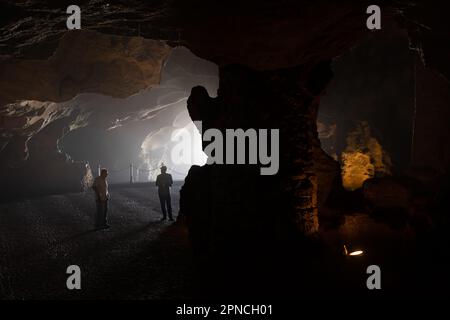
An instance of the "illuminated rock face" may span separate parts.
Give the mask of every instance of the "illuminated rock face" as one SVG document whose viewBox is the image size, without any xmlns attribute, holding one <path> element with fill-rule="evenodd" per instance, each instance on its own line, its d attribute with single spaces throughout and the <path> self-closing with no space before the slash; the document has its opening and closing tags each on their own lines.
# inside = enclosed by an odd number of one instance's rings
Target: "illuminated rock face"
<svg viewBox="0 0 450 320">
<path fill-rule="evenodd" d="M 357 151 L 353 152 L 347 153 L 344 152 L 342 156 L 343 164 L 342 172 L 343 180 L 343 185 L 346 189 L 350 190 L 354 190 L 360 188 L 363 184 L 364 181 L 372 177 L 373 177 L 373 166 L 371 162 L 370 156 L 364 153 Z"/>
<path fill-rule="evenodd" d="M 370 128 L 367 122 L 362 122 L 356 127 L 354 131 L 350 132 L 347 138 L 347 145 L 346 149 L 342 154 L 342 174 L 343 184 L 346 189 L 353 190 L 359 188 L 363 185 L 364 181 L 375 176 L 381 177 L 383 176 L 390 175 L 391 163 L 389 154 L 384 150 L 377 140 L 371 135 Z"/>
<path fill-rule="evenodd" d="M 0 188 L 7 194 L 17 195 L 22 194 L 64 192 L 81 190 L 83 177 L 89 172 L 85 161 L 75 162 L 59 149 L 58 141 L 69 131 L 85 125 L 89 114 L 78 105 L 69 103 L 63 104 L 55 103 L 69 100 L 82 92 L 98 92 L 117 97 L 126 97 L 148 87 L 159 84 L 162 65 L 171 50 L 164 42 L 137 38 L 111 36 L 89 31 L 68 32 L 61 38 L 55 51 L 48 59 L 38 60 L 29 60 L 6 57 L 0 61 L 0 103 L 1 142 L 0 157 L 2 179 Z M 25 182 L 30 180 L 36 181 L 32 184 Z"/>
<path fill-rule="evenodd" d="M 83 189 L 83 179 L 90 174 L 90 169 L 85 162 L 75 162 L 59 150 L 57 140 L 63 136 L 65 128 L 77 123 L 77 111 L 64 108 L 55 103 L 45 103 L 33 101 L 23 101 L 16 104 L 10 104 L 0 114 L 5 125 L 1 130 L 3 145 L 0 151 L 0 173 L 2 177 L 0 184 L 1 199 L 17 196 L 47 194 L 49 193 L 79 191 Z"/>
<path fill-rule="evenodd" d="M 60 40 L 54 54 L 47 59 L 41 60 L 28 60 L 9 58 L 0 61 L 0 85 L 2 89 L 0 93 L 0 101 L 33 100 L 59 102 L 69 100 L 79 93 L 94 92 L 124 98 L 151 86 L 159 83 L 162 66 L 171 50 L 163 41 L 153 40 L 147 40 L 143 38 L 114 36 L 101 34 L 94 31 L 67 31 Z"/>
</svg>

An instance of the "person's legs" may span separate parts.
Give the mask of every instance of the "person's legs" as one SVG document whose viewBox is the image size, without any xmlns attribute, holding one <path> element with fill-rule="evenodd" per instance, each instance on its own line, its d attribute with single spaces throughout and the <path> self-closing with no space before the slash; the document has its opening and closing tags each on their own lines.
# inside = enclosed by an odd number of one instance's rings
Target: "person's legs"
<svg viewBox="0 0 450 320">
<path fill-rule="evenodd" d="M 95 227 L 98 229 L 104 227 L 106 223 L 106 202 L 101 201 L 97 201 L 97 214 Z"/>
<path fill-rule="evenodd" d="M 170 221 L 171 220 L 173 220 L 172 211 L 171 202 L 171 198 L 170 194 L 167 194 L 165 198 L 167 208 Z"/>
<path fill-rule="evenodd" d="M 100 201 L 96 201 L 96 209 L 97 209 L 95 221 L 95 228 L 98 229 L 101 225 L 101 221 L 102 212 L 103 210 L 102 205 Z"/>
<path fill-rule="evenodd" d="M 108 226 L 107 221 L 108 202 L 109 201 L 105 201 L 104 203 L 103 201 L 103 207 L 104 205 L 103 209 L 102 222 L 104 227 Z"/>
<path fill-rule="evenodd" d="M 166 209 L 165 204 L 165 199 L 164 195 L 160 194 L 159 195 L 160 203 L 163 216 L 163 219 L 166 219 L 167 217 Z"/>
<path fill-rule="evenodd" d="M 95 227 L 97 229 L 99 229 L 107 227 L 107 212 L 108 206 L 107 201 L 98 201 L 96 202 L 97 206 L 97 213 Z"/>
</svg>

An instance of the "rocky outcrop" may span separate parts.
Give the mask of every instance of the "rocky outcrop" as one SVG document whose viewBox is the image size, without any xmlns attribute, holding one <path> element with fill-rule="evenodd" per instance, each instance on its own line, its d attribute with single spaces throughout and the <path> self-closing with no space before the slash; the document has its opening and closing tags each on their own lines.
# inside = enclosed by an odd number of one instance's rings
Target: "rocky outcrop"
<svg viewBox="0 0 450 320">
<path fill-rule="evenodd" d="M 434 186 L 429 186 L 416 179 L 405 176 L 391 176 L 393 177 L 372 178 L 365 181 L 362 187 L 362 192 L 366 206 L 373 217 L 379 221 L 383 221 L 393 226 L 399 226 L 409 224 L 419 232 L 430 228 L 440 217 L 436 215 L 432 206 L 434 200 L 439 192 L 439 186 L 436 182 Z"/>
<path fill-rule="evenodd" d="M 403 183 L 397 179 L 390 177 L 385 178 L 372 178 L 365 181 L 362 188 L 363 190 L 364 198 L 372 205 L 381 208 L 397 208 L 406 209 L 410 206 L 411 196 L 412 196 L 407 184 Z"/>
<path fill-rule="evenodd" d="M 31 109 L 26 114 L 16 118 L 16 125 L 20 123 L 20 118 L 26 121 L 13 136 L 4 136 L 5 143 L 0 153 L 0 173 L 2 177 L 0 185 L 0 201 L 28 195 L 39 195 L 79 191 L 84 190 L 83 181 L 91 172 L 89 165 L 85 162 L 76 162 L 59 150 L 57 141 L 64 135 L 64 129 L 76 121 L 77 113 L 65 110 L 52 110 L 55 104 L 35 104 L 36 110 Z M 52 114 L 45 120 L 45 112 Z M 7 123 L 13 125 L 9 117 Z M 11 131 L 5 133 L 3 128 L 2 133 L 8 135 Z M 44 116 L 39 119 L 39 113 Z M 44 124 L 46 120 L 49 124 Z"/>
<path fill-rule="evenodd" d="M 339 163 L 330 156 L 320 147 L 317 146 L 313 148 L 313 157 L 314 171 L 317 178 L 317 203 L 319 211 L 326 206 L 329 199 L 330 194 L 334 193 L 337 197 L 342 190 L 343 192 L 341 173 L 340 167 Z"/>
<path fill-rule="evenodd" d="M 262 72 L 239 66 L 228 66 L 220 69 L 220 84 L 217 98 L 210 98 L 203 87 L 193 87 L 188 102 L 189 114 L 194 121 L 202 120 L 202 129 L 217 128 L 224 132 L 225 129 L 276 128 L 280 130 L 280 170 L 275 176 L 261 176 L 258 165 L 223 165 L 217 164 L 191 168 L 182 190 L 180 210 L 187 219 L 195 246 L 220 254 L 224 252 L 235 252 L 257 247 L 269 239 L 273 244 L 288 238 L 296 230 L 304 234 L 314 234 L 318 229 L 318 203 L 317 194 L 318 184 L 328 184 L 327 179 L 321 179 L 331 171 L 325 164 L 328 159 L 321 161 L 321 166 L 315 167 L 313 163 L 314 147 L 318 142 L 316 130 L 316 117 L 317 98 L 331 76 L 330 63 L 326 61 L 312 67 L 300 67 L 277 71 Z"/>
<path fill-rule="evenodd" d="M 13 102 L 17 100 L 33 100 L 59 102 L 69 100 L 79 93 L 88 92 L 93 92 L 105 94 L 115 97 L 126 97 L 151 86 L 159 83 L 163 64 L 171 50 L 163 41 L 149 40 L 139 37 L 126 37 L 107 35 L 96 32 L 84 30 L 80 31 L 68 31 L 62 36 L 54 53 L 48 59 L 36 60 L 29 60 L 17 59 L 12 57 L 0 60 L 0 88 L 0 101 L 7 102 Z"/>
</svg>

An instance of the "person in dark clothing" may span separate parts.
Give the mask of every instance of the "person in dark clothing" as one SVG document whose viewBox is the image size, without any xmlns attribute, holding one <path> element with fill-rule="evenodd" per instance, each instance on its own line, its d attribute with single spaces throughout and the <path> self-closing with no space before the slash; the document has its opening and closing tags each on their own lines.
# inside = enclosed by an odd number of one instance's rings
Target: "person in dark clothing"
<svg viewBox="0 0 450 320">
<path fill-rule="evenodd" d="M 109 198 L 108 185 L 107 181 L 108 171 L 102 168 L 100 176 L 96 177 L 93 184 L 92 188 L 95 192 L 96 196 L 97 213 L 95 227 L 98 230 L 110 228 L 107 222 L 108 200 Z"/>
<path fill-rule="evenodd" d="M 172 176 L 166 172 L 168 167 L 162 165 L 161 170 L 161 174 L 158 175 L 156 181 L 156 186 L 158 186 L 158 192 L 163 216 L 161 220 L 167 220 L 167 213 L 168 213 L 170 221 L 173 221 L 171 202 L 170 189 L 173 183 Z"/>
</svg>

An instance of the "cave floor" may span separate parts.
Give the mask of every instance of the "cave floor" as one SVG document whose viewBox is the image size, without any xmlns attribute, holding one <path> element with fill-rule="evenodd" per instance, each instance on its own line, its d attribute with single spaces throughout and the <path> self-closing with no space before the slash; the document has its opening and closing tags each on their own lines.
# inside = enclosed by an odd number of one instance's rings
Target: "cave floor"
<svg viewBox="0 0 450 320">
<path fill-rule="evenodd" d="M 0 204 L 0 299 L 150 299 L 183 298 L 190 295 L 190 287 L 192 271 L 192 262 L 187 239 L 187 231 L 182 227 L 169 222 L 159 222 L 161 214 L 157 191 L 152 184 L 137 184 L 131 185 L 110 185 L 109 223 L 111 228 L 104 231 L 94 231 L 95 204 L 92 192 L 48 196 Z M 81 290 L 67 290 L 66 281 L 69 276 L 66 272 L 68 265 L 78 265 L 81 270 Z M 173 211 L 175 218 L 178 212 L 179 192 L 182 183 L 175 183 L 172 194 Z"/>
<path fill-rule="evenodd" d="M 182 224 L 159 221 L 161 214 L 157 191 L 152 184 L 110 185 L 109 229 L 104 231 L 94 231 L 95 202 L 92 192 L 55 195 L 0 203 L 0 299 L 178 299 L 210 296 L 210 289 L 222 291 L 216 282 L 218 277 L 215 272 L 209 279 L 195 269 L 186 229 Z M 249 295 L 243 290 L 248 279 L 226 270 L 231 281 L 230 291 L 221 292 L 218 296 L 233 297 L 240 291 L 244 297 L 254 297 L 255 290 L 264 296 L 284 297 L 295 300 L 307 293 L 313 299 L 364 297 L 413 298 L 430 296 L 445 297 L 440 292 L 450 285 L 448 273 L 449 262 L 438 256 L 448 247 L 441 241 L 425 241 L 423 245 L 417 245 L 417 236 L 408 224 L 389 226 L 384 222 L 374 220 L 365 213 L 350 213 L 344 214 L 342 224 L 328 228 L 323 218 L 320 234 L 320 246 L 315 246 L 308 255 L 304 253 L 291 256 L 298 264 L 302 271 L 292 264 L 291 270 L 282 264 L 279 271 L 256 278 L 256 282 L 264 288 L 251 289 Z M 366 286 L 366 268 L 371 264 L 379 265 L 382 271 L 382 292 L 370 292 Z M 66 286 L 66 268 L 71 265 L 78 265 L 81 270 L 81 290 L 68 290 Z M 172 192 L 172 202 L 175 219 L 179 210 L 179 192 L 182 182 L 176 182 Z M 351 250 L 364 250 L 362 257 L 349 258 L 342 255 L 344 244 Z M 235 261 L 237 272 L 241 269 L 239 261 Z M 309 290 L 299 290 L 303 286 Z"/>
</svg>

